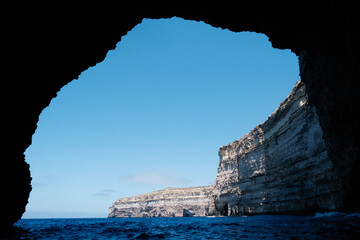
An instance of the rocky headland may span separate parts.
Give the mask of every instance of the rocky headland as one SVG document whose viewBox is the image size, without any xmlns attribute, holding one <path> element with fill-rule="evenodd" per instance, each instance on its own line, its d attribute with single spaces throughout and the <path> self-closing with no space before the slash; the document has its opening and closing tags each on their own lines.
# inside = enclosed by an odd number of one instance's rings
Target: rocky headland
<svg viewBox="0 0 360 240">
<path fill-rule="evenodd" d="M 110 208 L 108 217 L 182 217 L 205 216 L 209 215 L 209 211 L 212 194 L 212 186 L 205 186 L 201 187 L 175 188 L 167 188 L 163 190 L 152 192 L 131 197 L 122 198 L 116 201 Z"/>
<path fill-rule="evenodd" d="M 190 188 L 169 188 L 159 191 L 117 200 L 110 208 L 109 217 L 169 217 L 221 215 L 226 216 L 259 214 L 290 213 L 304 214 L 316 211 L 327 211 L 338 209 L 341 205 L 340 186 L 337 180 L 338 176 L 333 164 L 329 157 L 315 108 L 309 104 L 305 83 L 297 82 L 292 92 L 269 117 L 265 122 L 257 126 L 251 131 L 240 139 L 220 148 L 219 153 L 220 160 L 216 179 L 213 186 Z"/>
</svg>

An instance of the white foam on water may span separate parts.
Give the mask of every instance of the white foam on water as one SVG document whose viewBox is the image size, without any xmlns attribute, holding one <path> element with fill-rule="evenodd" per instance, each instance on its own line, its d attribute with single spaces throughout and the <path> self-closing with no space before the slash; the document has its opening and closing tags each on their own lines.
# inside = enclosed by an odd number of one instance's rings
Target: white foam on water
<svg viewBox="0 0 360 240">
<path fill-rule="evenodd" d="M 331 211 L 333 212 L 317 213 L 316 213 L 314 217 L 311 218 L 316 218 L 331 217 L 335 217 L 344 216 L 347 214 L 343 213 L 337 212 Z"/>
</svg>

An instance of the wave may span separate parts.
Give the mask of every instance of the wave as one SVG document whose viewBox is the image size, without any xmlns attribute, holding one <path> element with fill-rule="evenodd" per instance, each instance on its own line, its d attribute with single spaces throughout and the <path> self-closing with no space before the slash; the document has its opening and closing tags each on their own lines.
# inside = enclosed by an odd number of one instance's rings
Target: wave
<svg viewBox="0 0 360 240">
<path fill-rule="evenodd" d="M 352 214 L 347 214 L 346 218 L 347 217 L 355 217 L 360 218 L 360 213 L 350 213 Z"/>
<path fill-rule="evenodd" d="M 360 219 L 360 213 L 344 213 L 332 211 L 333 212 L 317 213 L 316 213 L 314 217 L 311 218 L 317 218 L 334 217 L 359 217 Z"/>
</svg>

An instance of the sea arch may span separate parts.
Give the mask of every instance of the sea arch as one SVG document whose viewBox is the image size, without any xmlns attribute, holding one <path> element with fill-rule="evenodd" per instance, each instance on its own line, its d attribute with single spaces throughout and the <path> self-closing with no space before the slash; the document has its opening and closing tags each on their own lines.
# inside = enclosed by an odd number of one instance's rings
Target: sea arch
<svg viewBox="0 0 360 240">
<path fill-rule="evenodd" d="M 77 6 L 68 5 L 56 6 L 19 6 L 16 15 L 18 22 L 5 31 L 13 40 L 10 45 L 17 56 L 21 56 L 21 61 L 10 61 L 13 68 L 20 69 L 12 80 L 7 81 L 4 87 L 13 90 L 10 101 L 5 97 L 4 115 L 6 119 L 3 129 L 5 144 L 3 154 L 1 186 L 3 190 L 1 228 L 6 229 L 22 216 L 31 190 L 29 166 L 24 162 L 24 151 L 31 143 L 31 137 L 35 130 L 40 112 L 47 106 L 62 86 L 77 78 L 81 72 L 103 60 L 109 50 L 114 48 L 123 36 L 144 18 L 167 18 L 175 16 L 191 20 L 201 20 L 215 27 L 227 28 L 232 31 L 253 31 L 266 34 L 275 48 L 290 49 L 298 56 L 301 78 L 308 86 L 309 102 L 315 106 L 324 135 L 330 157 L 338 170 L 338 181 L 342 189 L 339 193 L 343 200 L 342 207 L 337 210 L 351 210 L 358 209 L 359 196 L 355 190 L 360 181 L 359 146 L 358 136 L 360 132 L 360 115 L 359 111 L 360 101 L 358 95 L 360 72 L 358 56 L 360 52 L 358 44 L 360 39 L 358 29 L 359 25 L 358 6 L 344 3 L 330 3 L 320 6 L 305 3 L 290 4 L 266 2 L 255 4 L 248 2 L 237 7 L 226 5 L 211 5 L 194 7 L 193 5 L 159 5 L 139 6 L 99 3 L 95 5 Z M 20 46 L 18 42 L 26 40 L 27 45 Z"/>
</svg>

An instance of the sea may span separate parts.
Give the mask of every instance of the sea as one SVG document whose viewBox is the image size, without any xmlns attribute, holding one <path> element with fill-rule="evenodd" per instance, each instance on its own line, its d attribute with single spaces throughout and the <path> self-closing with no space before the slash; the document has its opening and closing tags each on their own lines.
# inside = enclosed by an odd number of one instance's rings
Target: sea
<svg viewBox="0 0 360 240">
<path fill-rule="evenodd" d="M 22 219 L 15 224 L 15 231 L 12 239 L 100 239 L 292 239 L 360 239 L 360 213 L 346 214 L 334 212 L 322 214 L 317 214 L 313 217 L 294 216 L 286 215 L 263 215 L 243 217 L 200 217 L 178 218 L 102 218 L 68 219 Z"/>
</svg>

